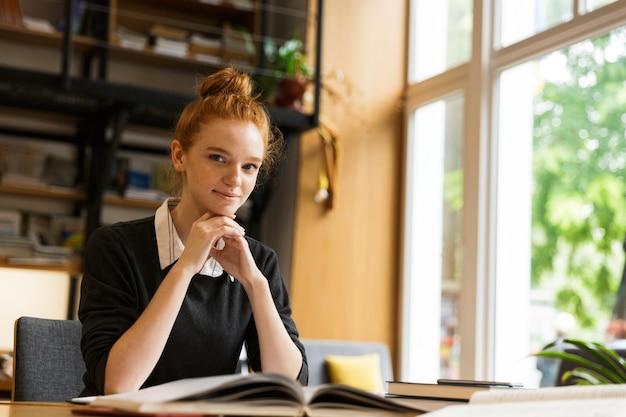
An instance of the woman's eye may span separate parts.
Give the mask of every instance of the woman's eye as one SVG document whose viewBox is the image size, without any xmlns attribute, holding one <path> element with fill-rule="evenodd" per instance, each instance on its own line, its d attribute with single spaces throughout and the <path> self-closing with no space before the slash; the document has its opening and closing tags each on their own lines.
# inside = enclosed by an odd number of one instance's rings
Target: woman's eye
<svg viewBox="0 0 626 417">
<path fill-rule="evenodd" d="M 211 159 L 219 162 L 223 162 L 224 160 L 224 159 L 221 155 L 217 154 L 211 154 L 210 156 L 209 154 L 209 159 Z"/>
<path fill-rule="evenodd" d="M 254 164 L 246 164 L 242 167 L 246 170 L 256 170 L 258 167 Z"/>
</svg>

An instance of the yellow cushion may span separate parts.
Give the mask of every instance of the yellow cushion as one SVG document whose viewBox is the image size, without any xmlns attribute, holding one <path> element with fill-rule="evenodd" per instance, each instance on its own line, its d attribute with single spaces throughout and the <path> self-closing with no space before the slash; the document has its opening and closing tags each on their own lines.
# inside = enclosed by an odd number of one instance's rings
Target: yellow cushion
<svg viewBox="0 0 626 417">
<path fill-rule="evenodd" d="M 342 384 L 369 391 L 383 392 L 380 358 L 378 353 L 354 356 L 326 355 L 326 363 L 331 383 Z"/>
</svg>

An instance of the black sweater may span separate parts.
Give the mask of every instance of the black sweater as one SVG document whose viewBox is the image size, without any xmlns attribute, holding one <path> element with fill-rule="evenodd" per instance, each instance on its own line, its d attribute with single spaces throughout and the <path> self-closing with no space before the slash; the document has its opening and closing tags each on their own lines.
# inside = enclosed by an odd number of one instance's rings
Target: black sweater
<svg viewBox="0 0 626 417">
<path fill-rule="evenodd" d="M 84 379 L 86 387 L 84 395 L 103 394 L 105 367 L 109 351 L 118 338 L 135 322 L 145 308 L 171 267 L 160 270 L 153 217 L 103 227 L 93 233 L 86 246 L 79 313 L 83 328 L 81 346 L 87 369 Z M 241 348 L 245 342 L 251 369 L 261 371 L 258 339 L 249 301 L 244 289 L 237 280 L 232 283 L 225 272 L 221 277 L 215 278 L 197 274 L 193 277 L 175 323 L 160 359 L 143 387 L 184 378 L 235 373 Z M 298 379 L 303 385 L 308 382 L 308 370 L 304 348 L 298 338 L 298 332 L 292 319 L 289 296 L 281 276 L 275 252 L 264 244 L 247 237 L 251 252 L 259 268 L 268 280 L 273 299 L 285 327 L 303 355 L 303 363 Z"/>
</svg>

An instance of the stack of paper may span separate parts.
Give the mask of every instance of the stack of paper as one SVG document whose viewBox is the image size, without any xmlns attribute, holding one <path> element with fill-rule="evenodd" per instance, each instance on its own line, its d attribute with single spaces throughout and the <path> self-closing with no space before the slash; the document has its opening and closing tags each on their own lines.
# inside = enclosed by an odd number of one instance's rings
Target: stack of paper
<svg viewBox="0 0 626 417">
<path fill-rule="evenodd" d="M 154 52 L 162 54 L 171 55 L 181 57 L 187 56 L 189 48 L 188 37 L 189 39 L 189 33 L 185 30 L 159 24 L 155 24 L 150 29 L 150 34 L 153 40 Z"/>
<path fill-rule="evenodd" d="M 117 25 L 115 35 L 119 44 L 123 47 L 138 50 L 144 50 L 148 42 L 148 36 L 143 33 L 132 31 L 120 25 Z"/>
</svg>

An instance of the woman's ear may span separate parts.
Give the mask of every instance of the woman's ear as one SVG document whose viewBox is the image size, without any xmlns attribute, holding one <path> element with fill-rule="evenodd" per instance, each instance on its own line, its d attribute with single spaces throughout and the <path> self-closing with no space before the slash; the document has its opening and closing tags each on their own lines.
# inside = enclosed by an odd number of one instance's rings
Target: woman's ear
<svg viewBox="0 0 626 417">
<path fill-rule="evenodd" d="M 184 163 L 183 161 L 184 151 L 180 142 L 176 139 L 172 141 L 170 148 L 171 152 L 171 156 L 174 169 L 179 172 L 184 172 Z"/>
</svg>

